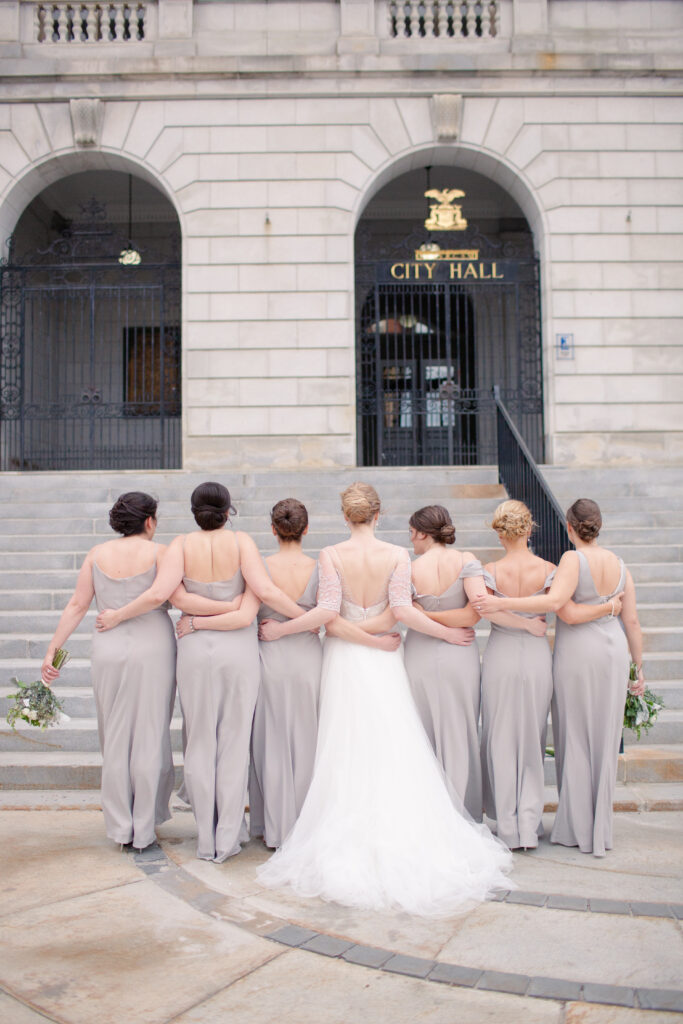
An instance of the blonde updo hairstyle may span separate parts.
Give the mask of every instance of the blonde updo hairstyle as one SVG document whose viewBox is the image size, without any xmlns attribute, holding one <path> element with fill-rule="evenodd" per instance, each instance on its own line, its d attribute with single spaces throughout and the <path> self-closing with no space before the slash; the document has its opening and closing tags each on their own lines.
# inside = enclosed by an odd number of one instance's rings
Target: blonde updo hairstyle
<svg viewBox="0 0 683 1024">
<path fill-rule="evenodd" d="M 354 482 L 341 493 L 341 509 L 348 522 L 354 524 L 363 524 L 371 522 L 375 515 L 380 512 L 381 506 L 380 500 L 376 491 L 371 485 L 361 482 Z"/>
<path fill-rule="evenodd" d="M 528 508 L 523 502 L 511 499 L 503 502 L 496 508 L 492 521 L 491 526 L 499 536 L 508 539 L 527 536 L 536 525 Z"/>
<path fill-rule="evenodd" d="M 456 531 L 448 511 L 443 505 L 431 505 L 419 509 L 410 516 L 409 523 L 418 533 L 422 533 L 430 537 L 437 543 L 443 545 L 449 545 L 455 543 Z"/>
<path fill-rule="evenodd" d="M 590 499 L 583 498 L 577 500 L 567 511 L 567 521 L 581 540 L 587 542 L 594 540 L 599 534 L 602 524 L 601 513 L 598 504 Z"/>
</svg>

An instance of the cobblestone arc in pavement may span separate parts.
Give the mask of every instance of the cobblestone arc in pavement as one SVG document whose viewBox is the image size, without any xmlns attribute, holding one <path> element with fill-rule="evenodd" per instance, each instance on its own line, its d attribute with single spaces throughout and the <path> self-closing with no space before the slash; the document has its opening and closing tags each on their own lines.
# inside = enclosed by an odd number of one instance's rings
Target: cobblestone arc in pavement
<svg viewBox="0 0 683 1024">
<path fill-rule="evenodd" d="M 350 940 L 312 930 L 256 913 L 248 920 L 231 912 L 231 899 L 210 888 L 170 861 L 161 847 L 155 846 L 134 855 L 135 862 L 144 874 L 198 910 L 231 923 L 282 945 L 327 957 L 340 958 L 347 962 L 373 969 L 449 985 L 559 1001 L 571 1001 L 683 1013 L 683 989 L 660 989 L 624 986 L 520 974 L 441 962 L 356 943 Z M 683 903 L 635 902 L 589 898 L 515 890 L 496 894 L 494 900 L 551 909 L 676 919 L 683 920 Z"/>
</svg>

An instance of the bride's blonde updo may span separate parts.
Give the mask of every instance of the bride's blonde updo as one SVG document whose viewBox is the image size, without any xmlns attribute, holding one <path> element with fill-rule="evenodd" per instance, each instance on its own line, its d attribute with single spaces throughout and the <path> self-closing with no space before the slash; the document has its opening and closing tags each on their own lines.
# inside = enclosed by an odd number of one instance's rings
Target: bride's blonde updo
<svg viewBox="0 0 683 1024">
<path fill-rule="evenodd" d="M 530 510 L 523 502 L 511 499 L 503 502 L 496 508 L 492 521 L 491 526 L 498 535 L 507 539 L 525 536 L 530 532 L 535 525 Z"/>
<path fill-rule="evenodd" d="M 371 485 L 361 482 L 354 482 L 341 493 L 341 506 L 343 514 L 350 523 L 360 524 L 369 523 L 380 510 L 381 506 L 379 497 L 376 491 Z"/>
</svg>

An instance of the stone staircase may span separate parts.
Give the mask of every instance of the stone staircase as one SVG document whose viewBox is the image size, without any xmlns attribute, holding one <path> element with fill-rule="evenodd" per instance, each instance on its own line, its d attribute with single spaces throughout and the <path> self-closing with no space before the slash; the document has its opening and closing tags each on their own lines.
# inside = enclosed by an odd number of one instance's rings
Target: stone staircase
<svg viewBox="0 0 683 1024">
<path fill-rule="evenodd" d="M 25 725 L 13 732 L 4 723 L 12 676 L 27 680 L 36 678 L 46 646 L 73 588 L 82 558 L 92 545 L 111 536 L 106 514 L 118 493 L 139 488 L 160 498 L 158 539 L 164 541 L 195 526 L 189 513 L 189 493 L 208 475 L 178 471 L 143 472 L 2 474 L 0 487 L 0 790 L 87 790 L 99 787 L 100 761 L 88 656 L 94 613 L 92 609 L 67 645 L 71 656 L 58 691 L 71 721 L 42 733 Z M 683 471 L 656 471 L 656 482 L 650 484 L 644 471 L 586 473 L 548 467 L 545 472 L 563 507 L 586 490 L 604 506 L 605 542 L 623 554 L 637 581 L 645 636 L 646 674 L 653 688 L 662 695 L 668 707 L 646 741 L 628 748 L 620 766 L 621 777 L 631 783 L 683 780 L 683 622 L 683 546 L 676 534 L 683 517 Z M 226 481 L 238 510 L 235 526 L 252 534 L 264 554 L 276 548 L 269 526 L 269 510 L 279 498 L 295 495 L 308 506 L 311 522 L 305 548 L 311 553 L 346 536 L 339 508 L 339 492 L 355 478 L 375 483 L 385 505 L 379 532 L 384 539 L 407 546 L 409 513 L 424 503 L 441 502 L 450 509 L 457 527 L 457 544 L 487 561 L 499 554 L 497 542 L 487 524 L 497 503 L 505 497 L 494 467 L 440 469 L 359 469 L 235 474 Z M 173 721 L 173 745 L 180 765 L 180 717 Z M 546 782 L 554 783 L 554 764 L 547 760 Z M 479 644 L 485 643 L 487 627 L 478 629 Z M 626 495 L 643 495 L 627 502 Z"/>
</svg>

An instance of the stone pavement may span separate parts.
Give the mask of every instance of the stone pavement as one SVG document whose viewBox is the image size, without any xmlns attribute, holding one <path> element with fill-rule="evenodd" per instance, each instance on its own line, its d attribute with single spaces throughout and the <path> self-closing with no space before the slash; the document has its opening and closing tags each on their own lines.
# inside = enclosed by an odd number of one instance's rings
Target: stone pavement
<svg viewBox="0 0 683 1024">
<path fill-rule="evenodd" d="M 47 810 L 0 810 L 3 867 L 0 879 L 0 1020 L 5 1024 L 226 1024 L 259 1024 L 276 1020 L 291 1024 L 452 1024 L 507 1021 L 513 1024 L 662 1024 L 683 1020 L 683 903 L 682 858 L 683 812 L 619 813 L 615 820 L 615 849 L 601 860 L 543 842 L 535 852 L 515 855 L 514 892 L 446 920 L 418 919 L 403 913 L 370 914 L 259 887 L 254 869 L 269 856 L 261 842 L 250 842 L 241 855 L 220 866 L 194 859 L 194 822 L 191 813 L 176 808 L 173 819 L 160 829 L 161 849 L 140 855 L 121 853 L 104 835 L 101 813 L 93 807 L 92 795 L 77 794 Z M 5 792 L 3 807 L 19 805 Z"/>
</svg>

